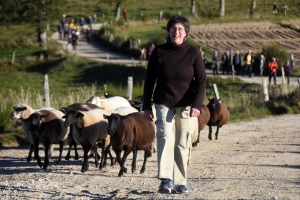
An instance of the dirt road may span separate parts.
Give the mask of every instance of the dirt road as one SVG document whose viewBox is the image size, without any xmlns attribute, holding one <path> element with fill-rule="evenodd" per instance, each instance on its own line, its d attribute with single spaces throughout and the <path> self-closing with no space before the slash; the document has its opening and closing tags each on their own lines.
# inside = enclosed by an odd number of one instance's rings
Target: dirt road
<svg viewBox="0 0 300 200">
<path fill-rule="evenodd" d="M 284 115 L 247 122 L 231 123 L 226 125 L 220 129 L 219 140 L 207 140 L 208 128 L 202 131 L 200 144 L 193 149 L 192 164 L 188 169 L 188 185 L 189 193 L 185 195 L 172 194 L 168 195 L 156 193 L 160 182 L 157 180 L 156 153 L 147 161 L 147 168 L 145 174 L 139 174 L 143 159 L 142 152 L 138 153 L 137 172 L 133 174 L 129 172 L 123 177 L 117 177 L 119 166 L 107 167 L 102 171 L 96 170 L 92 159 L 89 160 L 89 172 L 81 173 L 81 161 L 63 161 L 61 166 L 54 165 L 58 154 L 57 147 L 51 162 L 51 166 L 45 171 L 38 168 L 35 162 L 26 163 L 26 158 L 28 150 L 24 148 L 5 148 L 0 150 L 0 199 L 122 199 L 241 199 L 300 199 L 300 162 L 299 158 L 300 152 L 300 125 L 299 121 L 300 115 Z M 127 168 L 131 170 L 131 162 L 132 156 L 130 155 L 126 163 Z M 63 154 L 66 155 L 66 146 Z M 82 155 L 82 149 L 79 154 Z"/>
</svg>

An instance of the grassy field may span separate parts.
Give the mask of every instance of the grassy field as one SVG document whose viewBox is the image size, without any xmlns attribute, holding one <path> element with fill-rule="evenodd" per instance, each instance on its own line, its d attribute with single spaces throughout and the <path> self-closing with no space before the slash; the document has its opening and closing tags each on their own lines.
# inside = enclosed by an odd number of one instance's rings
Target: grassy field
<svg viewBox="0 0 300 200">
<path fill-rule="evenodd" d="M 127 77 L 132 75 L 134 82 L 133 99 L 142 94 L 143 82 L 145 74 L 145 67 L 141 66 L 135 68 L 119 65 L 100 63 L 76 57 L 68 57 L 59 51 L 58 47 L 53 42 L 47 50 L 37 43 L 37 37 L 34 27 L 24 24 L 20 24 L 7 27 L 0 26 L 3 31 L 0 37 L 0 127 L 0 132 L 13 133 L 19 132 L 12 127 L 15 122 L 8 118 L 14 104 L 24 102 L 35 108 L 44 106 L 44 75 L 47 74 L 49 79 L 52 107 L 59 108 L 75 102 L 84 102 L 92 95 L 104 95 L 104 83 L 107 88 L 107 92 L 117 95 L 126 96 L 127 90 Z M 261 86 L 256 84 L 250 84 L 237 79 L 228 79 L 208 78 L 205 102 L 207 104 L 207 98 L 214 95 L 210 84 L 216 83 L 223 102 L 227 105 L 231 113 L 231 122 L 253 119 L 275 114 L 292 113 L 299 113 L 299 91 L 295 88 L 290 87 L 288 96 L 283 95 L 283 86 L 271 87 L 269 92 L 271 101 L 266 106 L 261 97 Z M 188 16 L 190 11 L 190 1 L 169 0 L 163 1 L 128 0 L 122 1 L 121 10 L 128 9 L 130 18 L 129 25 L 124 25 L 122 15 L 119 23 L 114 24 L 114 28 L 118 36 L 139 39 L 145 45 L 154 41 L 159 42 L 164 40 L 166 19 L 173 14 L 180 13 Z M 290 7 L 287 18 L 280 14 L 276 17 L 271 14 L 273 1 L 256 1 L 256 10 L 251 20 L 249 10 L 251 1 L 247 2 L 235 0 L 226 0 L 226 15 L 222 18 L 218 18 L 219 0 L 196 1 L 196 8 L 197 18 L 191 20 L 191 24 L 237 21 L 258 20 L 267 20 L 280 21 L 289 18 L 297 18 L 299 14 L 299 5 L 293 1 L 277 1 L 280 7 L 285 3 Z M 92 15 L 96 13 L 98 17 L 98 22 L 109 21 L 114 21 L 115 3 L 100 3 L 103 1 L 82 1 L 66 0 L 65 9 L 62 13 L 66 13 L 68 17 L 77 17 Z M 22 54 L 23 59 L 11 64 L 11 55 L 14 50 L 17 56 Z M 50 23 L 49 37 L 56 29 L 56 21 Z M 160 10 L 164 13 L 163 21 L 159 22 L 157 20 Z M 21 140 L 18 134 L 14 135 L 9 141 Z M 202 47 L 207 52 L 205 56 L 210 57 L 210 50 Z M 0 136 L 0 147 L 2 142 L 7 140 Z M 189 40 L 195 47 L 200 45 Z M 143 13 L 143 21 L 139 16 Z"/>
</svg>

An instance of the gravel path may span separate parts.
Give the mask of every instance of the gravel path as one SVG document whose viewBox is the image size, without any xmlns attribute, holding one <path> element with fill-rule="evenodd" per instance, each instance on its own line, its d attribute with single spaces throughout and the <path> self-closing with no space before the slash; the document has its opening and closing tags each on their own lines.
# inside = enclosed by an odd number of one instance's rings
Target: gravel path
<svg viewBox="0 0 300 200">
<path fill-rule="evenodd" d="M 248 122 L 232 123 L 226 125 L 220 129 L 219 140 L 207 140 L 208 132 L 207 126 L 201 133 L 201 143 L 192 150 L 192 164 L 188 169 L 188 185 L 189 193 L 185 195 L 172 194 L 168 195 L 156 193 L 159 183 L 157 176 L 156 153 L 148 160 L 145 174 L 139 174 L 143 159 L 142 152 L 138 153 L 137 170 L 136 174 L 128 173 L 121 177 L 117 177 L 119 165 L 105 167 L 102 171 L 96 169 L 91 158 L 89 161 L 89 171 L 85 173 L 80 172 L 82 161 L 63 161 L 61 166 L 54 165 L 58 154 L 57 146 L 51 161 L 51 166 L 46 170 L 40 169 L 34 161 L 27 163 L 25 158 L 28 152 L 27 148 L 5 148 L 0 150 L 0 199 L 122 199 L 246 199 L 300 199 L 300 162 L 299 158 L 300 136 L 300 131 L 299 115 L 282 115 Z M 127 168 L 131 169 L 132 156 L 130 154 L 126 163 Z M 66 155 L 66 147 L 62 155 Z M 43 154 L 41 150 L 41 155 L 43 161 Z M 82 155 L 82 149 L 79 154 Z"/>
</svg>

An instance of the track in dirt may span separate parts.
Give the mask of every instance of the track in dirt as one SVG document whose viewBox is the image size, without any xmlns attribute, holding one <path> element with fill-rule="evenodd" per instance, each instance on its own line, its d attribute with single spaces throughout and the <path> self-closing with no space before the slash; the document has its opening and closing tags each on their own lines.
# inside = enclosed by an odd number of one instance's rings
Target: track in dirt
<svg viewBox="0 0 300 200">
<path fill-rule="evenodd" d="M 281 46 L 286 49 L 288 53 L 293 53 L 296 60 L 300 60 L 300 33 L 292 29 L 276 24 L 269 22 L 245 22 L 243 23 L 236 23 L 214 24 L 205 24 L 201 25 L 193 26 L 189 34 L 192 39 L 204 46 L 222 53 L 228 50 L 233 49 L 233 51 L 240 51 L 241 54 L 245 54 L 248 50 L 252 50 L 254 52 L 261 50 L 262 46 L 273 42 L 277 43 Z"/>
</svg>

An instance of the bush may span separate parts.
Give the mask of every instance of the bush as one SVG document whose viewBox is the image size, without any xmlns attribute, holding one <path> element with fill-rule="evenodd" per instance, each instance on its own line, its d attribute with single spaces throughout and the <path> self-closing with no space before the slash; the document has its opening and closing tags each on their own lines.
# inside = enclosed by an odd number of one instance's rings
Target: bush
<svg viewBox="0 0 300 200">
<path fill-rule="evenodd" d="M 281 47 L 276 43 L 271 43 L 264 46 L 263 47 L 261 52 L 257 52 L 255 56 L 255 61 L 254 66 L 259 66 L 259 62 L 260 55 L 264 55 L 266 63 L 265 70 L 263 70 L 267 73 L 268 72 L 267 67 L 268 62 L 270 62 L 273 57 L 275 57 L 278 63 L 279 69 L 276 71 L 278 72 L 277 75 L 281 76 L 281 67 L 288 59 L 289 61 L 289 55 L 287 51 L 282 47 Z M 259 67 L 255 68 L 259 71 Z"/>
</svg>

